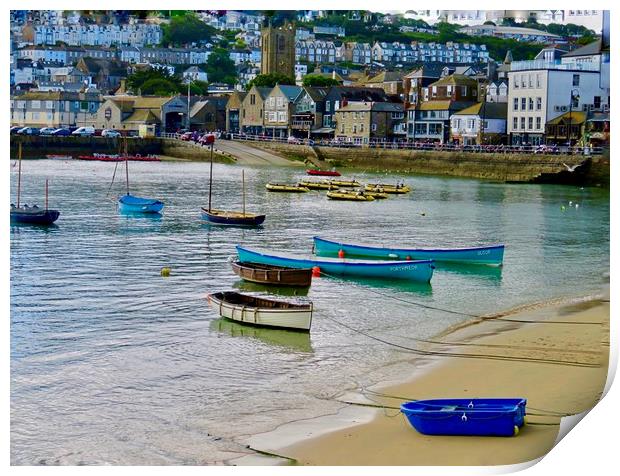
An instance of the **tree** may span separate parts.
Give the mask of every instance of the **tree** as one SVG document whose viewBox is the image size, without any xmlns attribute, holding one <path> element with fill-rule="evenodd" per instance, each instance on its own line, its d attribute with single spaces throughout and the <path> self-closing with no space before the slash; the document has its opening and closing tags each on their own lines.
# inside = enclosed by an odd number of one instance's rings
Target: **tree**
<svg viewBox="0 0 620 476">
<path fill-rule="evenodd" d="M 303 86 L 316 87 L 336 86 L 341 85 L 339 81 L 333 78 L 324 76 L 319 74 L 309 74 L 304 77 L 302 82 Z"/>
<path fill-rule="evenodd" d="M 210 82 L 223 82 L 229 84 L 235 84 L 237 81 L 237 72 L 234 62 L 230 59 L 229 52 L 222 48 L 215 48 L 208 58 L 206 65 L 206 70 Z"/>
<path fill-rule="evenodd" d="M 277 84 L 284 85 L 295 85 L 295 81 L 294 78 L 280 73 L 272 73 L 268 74 L 260 74 L 246 84 L 246 89 L 249 90 L 255 85 L 258 87 L 273 87 Z"/>
<path fill-rule="evenodd" d="M 181 83 L 179 78 L 170 74 L 167 69 L 150 68 L 138 71 L 132 74 L 127 77 L 127 87 L 136 93 L 139 91 L 143 94 L 167 95 L 177 93 L 181 87 Z"/>
<path fill-rule="evenodd" d="M 162 26 L 163 32 L 162 44 L 165 46 L 173 45 L 174 46 L 179 46 L 191 43 L 202 43 L 209 42 L 214 34 L 215 30 L 203 22 L 195 13 L 190 12 L 184 15 L 172 17 L 169 24 Z"/>
</svg>

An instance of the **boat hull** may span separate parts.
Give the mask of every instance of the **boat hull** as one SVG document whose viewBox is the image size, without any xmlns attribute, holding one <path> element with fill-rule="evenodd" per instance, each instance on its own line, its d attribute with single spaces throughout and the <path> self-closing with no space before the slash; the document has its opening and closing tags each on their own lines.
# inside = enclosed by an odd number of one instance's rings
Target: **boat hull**
<svg viewBox="0 0 620 476">
<path fill-rule="evenodd" d="M 59 218 L 60 212 L 57 210 L 41 210 L 23 209 L 16 209 L 10 211 L 10 219 L 12 223 L 16 223 L 40 225 L 51 225 Z"/>
<path fill-rule="evenodd" d="M 515 436 L 518 432 L 519 428 L 523 426 L 526 409 L 526 399 L 505 399 L 493 398 L 491 399 L 447 399 L 425 400 L 406 402 L 401 405 L 401 411 L 407 418 L 410 423 L 418 432 L 428 435 Z"/>
<path fill-rule="evenodd" d="M 266 253 L 237 246 L 239 261 L 297 268 L 308 268 L 319 267 L 321 272 L 328 275 L 350 276 L 389 279 L 400 279 L 427 283 L 431 280 L 434 268 L 432 260 L 418 261 L 368 261 L 324 258 L 317 258 L 307 259 L 279 254 Z"/>
<path fill-rule="evenodd" d="M 233 211 L 214 210 L 214 209 L 209 210 L 202 207 L 201 217 L 210 224 L 226 226 L 253 227 L 259 226 L 264 222 L 266 215 L 258 215 Z"/>
<path fill-rule="evenodd" d="M 310 192 L 308 188 L 295 185 L 273 184 L 267 184 L 266 189 L 271 192 L 290 193 L 303 193 Z"/>
<path fill-rule="evenodd" d="M 151 214 L 160 213 L 164 206 L 164 203 L 158 200 L 138 197 L 130 195 L 126 195 L 118 198 L 118 205 L 120 213 L 127 213 L 131 214 L 138 213 Z"/>
<path fill-rule="evenodd" d="M 497 245 L 468 248 L 438 249 L 417 249 L 376 247 L 335 242 L 318 237 L 314 237 L 314 252 L 319 256 L 338 256 L 339 250 L 343 251 L 346 257 L 355 257 L 394 260 L 410 258 L 414 260 L 429 259 L 439 262 L 453 262 L 475 264 L 481 264 L 493 266 L 501 266 L 503 261 L 504 245 Z"/>
<path fill-rule="evenodd" d="M 313 307 L 311 303 L 301 308 L 282 309 L 250 306 L 228 302 L 225 296 L 228 293 L 215 293 L 208 296 L 208 300 L 212 308 L 218 312 L 221 317 L 241 323 L 257 326 L 309 332 L 311 327 L 312 319 Z"/>
<path fill-rule="evenodd" d="M 234 272 L 241 278 L 247 281 L 263 284 L 271 284 L 281 286 L 287 286 L 308 287 L 311 285 L 312 273 L 312 268 L 303 269 L 278 267 L 265 265 L 260 265 L 253 263 L 232 262 L 231 265 Z"/>
<path fill-rule="evenodd" d="M 334 171 L 325 171 L 313 169 L 309 169 L 305 171 L 308 175 L 319 176 L 341 176 L 340 172 Z"/>
</svg>

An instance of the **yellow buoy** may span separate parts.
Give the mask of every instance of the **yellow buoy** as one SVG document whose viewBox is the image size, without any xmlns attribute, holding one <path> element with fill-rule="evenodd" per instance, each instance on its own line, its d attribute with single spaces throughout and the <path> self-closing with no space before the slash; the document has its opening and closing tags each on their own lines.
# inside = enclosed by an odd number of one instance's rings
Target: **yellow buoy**
<svg viewBox="0 0 620 476">
<path fill-rule="evenodd" d="M 516 425 L 515 424 L 513 431 L 513 436 L 517 436 L 519 434 L 519 430 L 520 430 L 518 426 Z"/>
<path fill-rule="evenodd" d="M 169 277 L 170 275 L 170 268 L 168 267 L 163 267 L 160 273 L 162 277 Z"/>
</svg>

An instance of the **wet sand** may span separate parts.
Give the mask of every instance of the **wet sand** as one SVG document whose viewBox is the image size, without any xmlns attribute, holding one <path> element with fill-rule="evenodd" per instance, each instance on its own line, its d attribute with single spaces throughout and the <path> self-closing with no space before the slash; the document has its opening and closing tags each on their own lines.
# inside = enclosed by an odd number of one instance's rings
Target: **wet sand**
<svg viewBox="0 0 620 476">
<path fill-rule="evenodd" d="M 247 441 L 252 448 L 280 455 L 300 465 L 494 465 L 523 463 L 543 456 L 554 446 L 560 427 L 558 414 L 577 414 L 592 408 L 601 397 L 606 382 L 609 351 L 609 303 L 607 295 L 604 299 L 526 308 L 514 313 L 508 313 L 445 332 L 420 349 L 443 354 L 411 358 L 412 371 L 406 383 L 389 383 L 338 397 L 339 401 L 356 403 L 347 405 L 336 415 L 287 424 L 270 433 L 254 436 Z M 408 399 L 493 397 L 527 397 L 527 422 L 517 437 L 474 437 L 428 436 L 417 433 L 398 410 L 400 404 Z M 230 462 L 234 464 L 257 464 L 256 458 Z"/>
</svg>

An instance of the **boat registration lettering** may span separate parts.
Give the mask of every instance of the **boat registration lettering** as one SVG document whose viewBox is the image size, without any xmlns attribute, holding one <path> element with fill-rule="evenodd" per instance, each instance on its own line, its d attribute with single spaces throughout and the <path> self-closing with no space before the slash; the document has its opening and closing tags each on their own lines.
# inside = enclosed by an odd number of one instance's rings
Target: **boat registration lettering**
<svg viewBox="0 0 620 476">
<path fill-rule="evenodd" d="M 417 269 L 419 267 L 416 265 L 404 265 L 400 266 L 394 266 L 390 267 L 390 271 L 412 271 Z"/>
<path fill-rule="evenodd" d="M 492 250 L 479 250 L 477 253 L 477 255 L 481 256 L 482 255 L 489 255 L 491 251 Z"/>
</svg>

